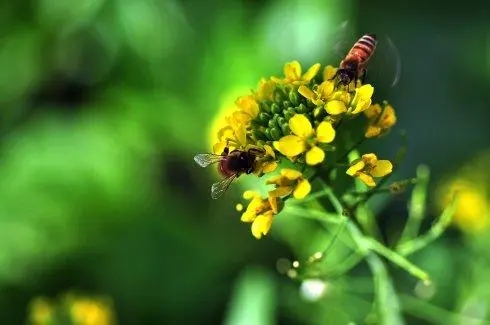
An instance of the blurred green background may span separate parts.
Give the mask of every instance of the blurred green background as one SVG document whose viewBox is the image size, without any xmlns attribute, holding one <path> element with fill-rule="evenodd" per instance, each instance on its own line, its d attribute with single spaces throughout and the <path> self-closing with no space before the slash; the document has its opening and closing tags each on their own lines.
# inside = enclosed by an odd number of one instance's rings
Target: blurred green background
<svg viewBox="0 0 490 325">
<path fill-rule="evenodd" d="M 424 163 L 432 170 L 426 227 L 438 212 L 434 187 L 481 151 L 490 148 L 490 36 L 488 0 L 471 0 L 466 2 L 298 0 L 239 1 L 151 0 L 5 1 L 0 2 L 1 45 L 0 50 L 0 275 L 0 319 L 2 324 L 25 324 L 29 303 L 37 296 L 55 297 L 69 291 L 111 296 L 119 324 L 232 324 L 359 324 L 372 301 L 372 285 L 362 264 L 347 277 L 332 280 L 331 286 L 345 288 L 346 294 L 327 295 L 319 301 L 309 303 L 300 294 L 300 285 L 276 270 L 278 258 L 296 259 L 291 243 L 274 233 L 257 242 L 234 209 L 244 187 L 237 184 L 220 200 L 209 199 L 210 186 L 218 177 L 212 169 L 200 169 L 192 160 L 194 153 L 210 151 L 209 129 L 216 114 L 242 89 L 252 89 L 261 77 L 281 74 L 283 63 L 298 58 L 305 66 L 316 62 L 337 65 L 341 58 L 333 50 L 341 23 L 349 20 L 353 39 L 367 31 L 390 37 L 400 52 L 402 75 L 396 88 L 379 85 L 376 89 L 377 99 L 388 99 L 397 110 L 397 130 L 406 129 L 409 141 L 407 157 L 395 178 L 413 177 L 418 164 Z M 455 227 L 430 247 L 415 255 L 412 261 L 431 272 L 435 285 L 434 294 L 417 293 L 417 281 L 394 267 L 394 285 L 402 295 L 401 306 L 407 324 L 471 324 L 488 323 L 490 253 L 486 233 L 463 232 Z M 409 193 L 379 204 L 379 219 L 387 240 L 403 226 Z M 401 143 L 395 132 L 369 148 L 391 156 Z M 479 193 L 488 201 L 489 172 L 480 167 L 477 180 L 485 180 Z M 309 228 L 302 227 L 299 246 L 309 242 Z"/>
</svg>

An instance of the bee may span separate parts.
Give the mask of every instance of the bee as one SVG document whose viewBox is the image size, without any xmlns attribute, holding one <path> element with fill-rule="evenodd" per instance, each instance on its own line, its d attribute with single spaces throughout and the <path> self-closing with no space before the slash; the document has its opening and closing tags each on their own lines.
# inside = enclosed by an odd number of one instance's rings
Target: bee
<svg viewBox="0 0 490 325">
<path fill-rule="evenodd" d="M 332 80 L 338 77 L 338 82 L 343 85 L 349 85 L 351 81 L 355 81 L 360 78 L 364 82 L 366 74 L 366 66 L 368 62 L 373 55 L 377 45 L 376 34 L 366 34 L 359 38 L 342 61 Z"/>
<path fill-rule="evenodd" d="M 250 174 L 254 172 L 256 168 L 256 158 L 266 153 L 261 149 L 255 148 L 251 148 L 246 151 L 237 149 L 230 151 L 229 147 L 225 147 L 221 155 L 209 153 L 197 153 L 194 157 L 195 162 L 203 168 L 215 163 L 217 163 L 218 171 L 223 177 L 223 179 L 213 184 L 211 188 L 211 197 L 214 199 L 220 198 L 228 188 L 234 179 L 238 178 L 241 174 Z"/>
</svg>

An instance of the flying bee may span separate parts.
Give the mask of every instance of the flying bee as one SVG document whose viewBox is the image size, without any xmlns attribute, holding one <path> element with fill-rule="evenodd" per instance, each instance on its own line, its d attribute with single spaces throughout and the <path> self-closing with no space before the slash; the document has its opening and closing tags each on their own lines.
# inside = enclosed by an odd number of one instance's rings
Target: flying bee
<svg viewBox="0 0 490 325">
<path fill-rule="evenodd" d="M 377 45 L 376 34 L 365 34 L 359 38 L 349 51 L 343 60 L 341 60 L 340 65 L 333 78 L 332 79 L 338 78 L 339 84 L 345 85 L 349 85 L 351 81 L 355 81 L 360 78 L 364 82 L 366 74 L 366 67 L 368 62 L 373 55 Z"/>
<path fill-rule="evenodd" d="M 218 163 L 218 171 L 223 177 L 223 179 L 213 184 L 211 188 L 211 197 L 215 199 L 219 198 L 228 188 L 234 179 L 238 178 L 241 174 L 249 174 L 255 171 L 256 165 L 256 158 L 264 154 L 263 150 L 256 148 L 251 148 L 246 151 L 237 149 L 230 151 L 228 147 L 225 147 L 221 155 L 209 153 L 201 153 L 194 155 L 194 161 L 202 167 L 206 167 L 214 163 Z"/>
</svg>

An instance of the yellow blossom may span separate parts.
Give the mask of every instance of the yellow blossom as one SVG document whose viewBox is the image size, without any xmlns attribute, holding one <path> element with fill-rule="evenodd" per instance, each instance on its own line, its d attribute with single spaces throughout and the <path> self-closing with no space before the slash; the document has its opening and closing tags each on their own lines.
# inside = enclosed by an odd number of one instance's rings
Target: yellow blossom
<svg viewBox="0 0 490 325">
<path fill-rule="evenodd" d="M 284 136 L 278 141 L 274 142 L 274 147 L 281 153 L 289 158 L 293 159 L 297 156 L 305 152 L 306 152 L 306 163 L 309 165 L 315 165 L 320 163 L 324 160 L 325 154 L 323 150 L 315 144 L 320 143 L 329 143 L 333 141 L 335 137 L 335 131 L 330 122 L 324 121 L 319 124 L 315 130 L 307 117 L 303 114 L 295 114 L 289 121 L 289 126 L 292 134 Z"/>
<path fill-rule="evenodd" d="M 243 195 L 244 199 L 250 200 L 246 210 L 241 217 L 241 221 L 249 223 L 252 223 L 251 230 L 252 234 L 255 238 L 260 239 L 264 235 L 268 234 L 272 225 L 273 217 L 281 211 L 283 206 L 282 200 L 275 196 L 269 194 L 267 198 L 262 198 L 258 192 L 252 191 L 246 191 Z"/>
<path fill-rule="evenodd" d="M 86 298 L 78 298 L 71 303 L 70 312 L 72 318 L 76 324 L 85 325 L 109 325 L 114 324 L 113 316 L 112 312 L 106 305 L 100 301 Z"/>
<path fill-rule="evenodd" d="M 346 172 L 350 176 L 358 178 L 367 185 L 373 188 L 376 184 L 373 177 L 382 177 L 387 175 L 391 173 L 393 168 L 392 163 L 388 160 L 378 160 L 377 156 L 373 153 L 371 153 L 362 155 L 361 159 L 353 162 Z"/>
<path fill-rule="evenodd" d="M 45 298 L 40 297 L 35 299 L 30 303 L 29 310 L 30 310 L 29 317 L 30 323 L 33 325 L 46 325 L 51 323 L 53 316 L 53 307 L 51 303 Z"/>
<path fill-rule="evenodd" d="M 311 190 L 311 185 L 309 181 L 303 177 L 302 172 L 292 169 L 285 168 L 281 170 L 280 174 L 267 180 L 265 184 L 274 184 L 277 188 L 270 192 L 271 196 L 281 197 L 286 196 L 292 193 L 294 198 L 298 199 L 302 199 L 308 195 Z"/>
<path fill-rule="evenodd" d="M 375 137 L 389 130 L 397 122 L 396 118 L 395 111 L 391 105 L 387 104 L 382 108 L 380 104 L 375 104 L 363 112 L 368 119 L 368 126 L 364 135 L 368 138 Z"/>
<path fill-rule="evenodd" d="M 273 95 L 276 84 L 274 81 L 265 79 L 261 79 L 257 88 L 257 92 L 255 93 L 255 97 L 257 101 L 269 100 L 273 100 Z"/>
<path fill-rule="evenodd" d="M 337 72 L 337 68 L 333 66 L 329 65 L 327 65 L 324 69 L 323 76 L 323 80 L 327 81 L 332 80 L 336 73 Z"/>
<path fill-rule="evenodd" d="M 229 149 L 240 148 L 245 148 L 247 144 L 246 129 L 244 124 L 238 123 L 233 123 L 221 129 L 217 132 L 218 142 L 213 145 L 213 152 L 216 154 L 221 154 L 225 146 L 232 147 Z"/>
<path fill-rule="evenodd" d="M 256 174 L 260 176 L 266 173 L 269 173 L 273 171 L 277 168 L 278 164 L 275 153 L 272 147 L 268 145 L 264 145 L 263 148 L 265 152 L 265 155 L 258 160 L 256 168 L 255 173 Z"/>
<path fill-rule="evenodd" d="M 445 182 L 439 189 L 440 195 L 439 203 L 442 208 L 450 204 L 453 199 L 455 194 L 457 195 L 457 205 L 452 220 L 455 225 L 465 232 L 471 234 L 481 233 L 487 230 L 490 225 L 490 204 L 488 198 L 488 189 L 484 185 L 459 177 L 449 182 Z"/>
<path fill-rule="evenodd" d="M 320 105 L 324 105 L 333 93 L 334 89 L 334 83 L 330 81 L 325 81 L 319 85 L 316 90 L 312 90 L 306 86 L 302 85 L 298 88 L 298 92 L 304 97 L 309 100 L 314 104 L 318 106 Z"/>
<path fill-rule="evenodd" d="M 321 66 L 320 63 L 316 63 L 307 70 L 306 73 L 302 74 L 302 67 L 298 61 L 293 61 L 285 64 L 284 68 L 284 72 L 285 78 L 281 79 L 276 77 L 271 77 L 271 80 L 277 83 L 283 84 L 287 84 L 300 85 L 309 83 L 316 75 L 320 69 Z"/>
</svg>

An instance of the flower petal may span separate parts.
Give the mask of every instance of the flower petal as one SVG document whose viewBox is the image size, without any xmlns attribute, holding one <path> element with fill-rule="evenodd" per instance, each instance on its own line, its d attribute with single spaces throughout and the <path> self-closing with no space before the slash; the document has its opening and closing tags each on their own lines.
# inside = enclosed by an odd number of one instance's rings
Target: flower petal
<svg viewBox="0 0 490 325">
<path fill-rule="evenodd" d="M 226 141 L 222 141 L 220 142 L 219 142 L 214 145 L 213 146 L 213 153 L 219 155 L 222 153 L 227 144 Z"/>
<path fill-rule="evenodd" d="M 392 163 L 388 160 L 378 160 L 374 168 L 373 168 L 368 172 L 374 177 L 382 177 L 387 175 L 391 173 L 393 168 L 393 167 Z"/>
<path fill-rule="evenodd" d="M 312 65 L 302 77 L 302 80 L 307 81 L 309 81 L 314 78 L 319 71 L 321 67 L 321 64 L 319 63 L 315 63 L 317 64 Z"/>
<path fill-rule="evenodd" d="M 274 146 L 279 152 L 288 157 L 294 157 L 306 151 L 305 143 L 302 139 L 297 136 L 293 135 L 288 135 L 283 137 L 278 141 L 274 141 Z"/>
<path fill-rule="evenodd" d="M 290 118 L 289 122 L 289 126 L 292 133 L 293 133 L 299 137 L 304 139 L 312 135 L 313 133 L 313 129 L 311 123 L 307 117 L 303 114 L 295 114 L 294 116 Z"/>
<path fill-rule="evenodd" d="M 310 192 L 311 190 L 311 185 L 307 179 L 304 179 L 298 183 L 293 193 L 294 198 L 298 199 L 302 199 L 307 196 Z"/>
<path fill-rule="evenodd" d="M 326 81 L 323 82 L 323 83 L 318 86 L 317 92 L 321 98 L 326 99 L 333 93 L 334 87 L 334 82 Z"/>
<path fill-rule="evenodd" d="M 276 197 L 283 197 L 288 195 L 292 193 L 293 189 L 291 186 L 286 186 L 282 187 L 279 187 L 269 192 L 269 195 Z"/>
<path fill-rule="evenodd" d="M 323 150 L 316 146 L 312 148 L 306 153 L 306 163 L 309 165 L 315 165 L 320 163 L 324 160 L 325 156 L 325 154 Z"/>
<path fill-rule="evenodd" d="M 287 168 L 283 168 L 281 171 L 281 176 L 293 181 L 301 177 L 302 177 L 302 173 L 299 171 L 292 169 Z"/>
<path fill-rule="evenodd" d="M 262 168 L 262 172 L 264 173 L 268 173 L 272 172 L 276 169 L 278 165 L 277 161 L 271 161 L 263 164 Z"/>
<path fill-rule="evenodd" d="M 242 111 L 248 114 L 253 118 L 257 116 L 259 112 L 259 106 L 252 95 L 247 95 L 238 98 L 235 103 Z"/>
<path fill-rule="evenodd" d="M 366 84 L 358 88 L 356 88 L 356 93 L 355 98 L 367 100 L 367 99 L 371 99 L 372 96 L 374 91 L 374 87 L 373 86 L 369 84 Z"/>
<path fill-rule="evenodd" d="M 243 198 L 247 200 L 250 200 L 254 198 L 255 197 L 260 196 L 260 193 L 256 191 L 248 190 L 243 193 Z"/>
<path fill-rule="evenodd" d="M 358 174 L 357 177 L 368 186 L 373 187 L 376 185 L 376 184 L 373 178 L 369 175 L 365 173 L 362 172 Z"/>
<path fill-rule="evenodd" d="M 314 92 L 309 88 L 303 85 L 301 85 L 298 89 L 298 93 L 300 94 L 307 99 L 311 101 L 315 100 L 316 96 Z"/>
<path fill-rule="evenodd" d="M 336 133 L 331 123 L 330 122 L 322 121 L 318 126 L 316 132 L 316 138 L 318 142 L 324 143 L 328 143 L 332 142 L 335 138 Z"/>
<path fill-rule="evenodd" d="M 323 76 L 323 80 L 329 80 L 333 79 L 334 76 L 337 70 L 338 69 L 333 66 L 329 65 L 324 68 Z"/>
<path fill-rule="evenodd" d="M 262 214 L 257 217 L 252 224 L 251 229 L 252 234 L 255 238 L 260 239 L 263 235 L 267 235 L 267 234 L 270 230 L 272 224 L 272 220 L 273 218 L 272 214 Z"/>
<path fill-rule="evenodd" d="M 346 174 L 350 176 L 354 176 L 355 175 L 362 170 L 365 166 L 365 164 L 363 160 L 359 160 L 353 164 L 347 169 Z"/>
<path fill-rule="evenodd" d="M 285 64 L 284 69 L 284 74 L 287 79 L 295 80 L 299 80 L 301 77 L 302 68 L 299 62 L 295 60 L 296 61 L 289 62 Z"/>
<path fill-rule="evenodd" d="M 365 133 L 365 137 L 368 138 L 376 137 L 377 136 L 381 133 L 382 129 L 380 127 L 369 125 Z"/>
<path fill-rule="evenodd" d="M 331 100 L 333 101 L 329 101 L 325 106 L 325 110 L 328 111 L 326 112 L 332 115 L 336 115 L 344 113 L 347 111 L 347 108 L 344 102 L 337 100 Z"/>
</svg>

